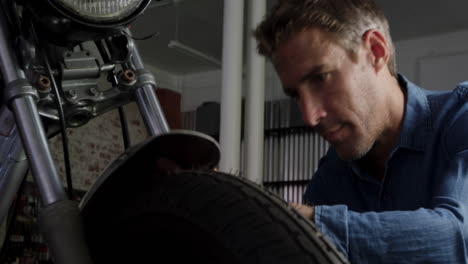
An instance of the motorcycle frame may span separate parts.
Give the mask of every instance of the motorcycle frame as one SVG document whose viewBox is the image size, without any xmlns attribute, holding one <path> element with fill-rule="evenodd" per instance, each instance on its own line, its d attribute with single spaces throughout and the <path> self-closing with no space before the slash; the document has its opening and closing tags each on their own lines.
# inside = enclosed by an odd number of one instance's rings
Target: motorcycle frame
<svg viewBox="0 0 468 264">
<path fill-rule="evenodd" d="M 5 88 L 0 117 L 3 126 L 0 130 L 0 160 L 4 160 L 0 169 L 0 224 L 4 221 L 15 195 L 29 168 L 30 168 L 35 182 L 44 211 L 55 212 L 58 205 L 66 204 L 68 200 L 60 179 L 47 142 L 48 139 L 36 103 L 38 94 L 27 78 L 19 63 L 19 59 L 12 45 L 13 40 L 7 19 L 4 15 L 0 15 L 0 67 L 3 84 Z M 144 66 L 138 50 L 133 40 L 129 38 L 129 45 L 130 59 L 127 63 L 128 68 L 135 69 L 137 80 L 133 95 L 150 136 L 157 136 L 168 132 L 169 128 L 155 92 L 156 82 L 152 73 L 144 70 Z M 79 226 L 74 233 L 60 234 L 47 234 L 52 232 L 50 226 L 54 227 L 57 223 L 49 222 L 46 216 L 39 225 L 50 247 L 56 263 L 92 263 L 87 251 L 82 232 L 78 204 L 74 203 L 65 207 L 75 213 L 62 215 L 58 224 L 65 222 L 75 223 Z M 57 249 L 57 244 L 52 241 L 56 239 L 66 241 L 66 236 L 74 236 L 72 242 L 61 245 Z M 129 29 L 124 30 L 130 35 Z M 5 109 L 6 105 L 11 110 Z M 10 121 L 14 118 L 14 122 Z"/>
</svg>

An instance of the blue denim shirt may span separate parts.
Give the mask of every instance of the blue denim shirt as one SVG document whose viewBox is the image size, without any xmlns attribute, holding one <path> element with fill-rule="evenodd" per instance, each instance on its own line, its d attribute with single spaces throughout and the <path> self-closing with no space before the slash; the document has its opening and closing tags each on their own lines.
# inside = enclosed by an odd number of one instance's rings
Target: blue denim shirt
<svg viewBox="0 0 468 264">
<path fill-rule="evenodd" d="M 400 85 L 406 88 L 406 105 L 404 121 L 398 143 L 393 150 L 386 164 L 384 179 L 380 181 L 369 175 L 354 162 L 340 160 L 332 147 L 320 162 L 319 168 L 313 177 L 304 196 L 304 203 L 315 206 L 315 223 L 353 263 L 467 263 L 468 221 L 468 114 L 468 82 L 460 84 L 453 92 L 435 92 L 424 90 L 409 82 L 404 77 L 399 76 Z"/>
</svg>

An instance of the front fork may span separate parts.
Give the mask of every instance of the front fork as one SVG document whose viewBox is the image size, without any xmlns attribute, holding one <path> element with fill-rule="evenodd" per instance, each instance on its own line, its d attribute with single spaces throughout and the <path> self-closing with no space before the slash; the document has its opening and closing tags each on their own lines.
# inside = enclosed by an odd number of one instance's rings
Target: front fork
<svg viewBox="0 0 468 264">
<path fill-rule="evenodd" d="M 157 86 L 154 77 L 152 73 L 144 70 L 144 66 L 137 48 L 133 40 L 129 38 L 130 60 L 129 64 L 136 70 L 137 78 L 137 87 L 135 91 L 135 95 L 140 112 L 150 135 L 155 136 L 169 132 L 169 127 L 156 95 L 155 90 Z M 131 35 L 129 29 L 126 29 L 128 35 Z"/>
<path fill-rule="evenodd" d="M 45 131 L 35 103 L 37 96 L 35 90 L 26 78 L 18 62 L 15 51 L 12 46 L 13 41 L 5 15 L 0 15 L 0 67 L 3 79 L 5 90 L 4 94 L 5 104 L 9 106 L 14 116 L 17 129 L 13 129 L 12 139 L 19 133 L 38 191 L 43 206 L 39 218 L 39 223 L 44 236 L 48 243 L 56 263 L 60 264 L 69 263 L 75 264 L 92 263 L 84 238 L 81 218 L 77 203 L 68 200 L 63 187 L 49 148 Z M 156 96 L 155 91 L 156 84 L 151 73 L 145 71 L 139 53 L 132 40 L 129 40 L 131 45 L 131 59 L 128 64 L 136 70 L 139 85 L 135 91 L 135 96 L 145 124 L 151 136 L 155 136 L 169 131 L 169 129 Z M 0 203 L 0 221 L 2 221 L 23 178 L 25 169 L 24 167 L 12 171 L 24 172 L 22 176 L 17 173 L 0 173 L 0 192 L 2 203 Z M 14 152 L 17 156 L 13 160 L 21 160 L 22 151 L 18 149 Z M 15 148 L 20 148 L 18 143 Z"/>
<path fill-rule="evenodd" d="M 3 13 L 0 17 L 0 67 L 5 89 L 3 94 L 5 103 L 13 113 L 18 131 L 36 184 L 43 207 L 39 216 L 39 223 L 44 236 L 48 243 L 53 257 L 57 263 L 92 263 L 85 242 L 80 215 L 77 203 L 68 200 L 62 185 L 47 142 L 47 138 L 35 103 L 37 96 L 35 91 L 27 79 L 18 62 L 15 51 L 12 46 L 14 39 L 9 30 L 9 25 L 6 17 Z M 4 174 L 2 182 L 14 182 L 16 186 L 9 186 L 17 188 L 12 191 L 17 192 L 18 183 L 22 180 L 18 175 L 10 174 Z M 11 194 L 8 201 L 4 204 L 11 204 Z M 6 206 L 2 205 L 2 212 L 6 211 Z M 5 194 L 6 190 L 0 190 L 0 194 Z"/>
</svg>

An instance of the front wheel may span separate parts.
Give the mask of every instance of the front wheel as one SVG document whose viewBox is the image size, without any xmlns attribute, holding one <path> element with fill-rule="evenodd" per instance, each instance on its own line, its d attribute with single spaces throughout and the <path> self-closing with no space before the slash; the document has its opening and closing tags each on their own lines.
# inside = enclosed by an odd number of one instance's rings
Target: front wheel
<svg viewBox="0 0 468 264">
<path fill-rule="evenodd" d="M 86 234 L 95 263 L 221 263 L 225 264 L 252 263 L 305 263 L 348 263 L 331 243 L 319 232 L 315 226 L 291 208 L 280 198 L 256 185 L 234 176 L 217 172 L 189 171 L 166 175 L 152 174 L 144 175 L 136 170 L 128 177 L 139 178 L 138 183 L 121 190 L 107 190 L 87 204 L 83 211 Z"/>
</svg>

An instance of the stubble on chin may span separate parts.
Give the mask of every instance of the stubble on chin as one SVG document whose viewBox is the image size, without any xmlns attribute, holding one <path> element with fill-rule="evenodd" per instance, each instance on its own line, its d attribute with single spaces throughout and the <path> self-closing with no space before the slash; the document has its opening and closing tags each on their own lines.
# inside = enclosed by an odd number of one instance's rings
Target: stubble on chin
<svg viewBox="0 0 468 264">
<path fill-rule="evenodd" d="M 345 161 L 355 161 L 361 159 L 369 153 L 372 148 L 373 144 L 369 142 L 364 141 L 357 139 L 353 139 L 345 142 L 342 142 L 338 144 L 331 144 L 337 153 L 340 159 L 344 160 Z"/>
</svg>

